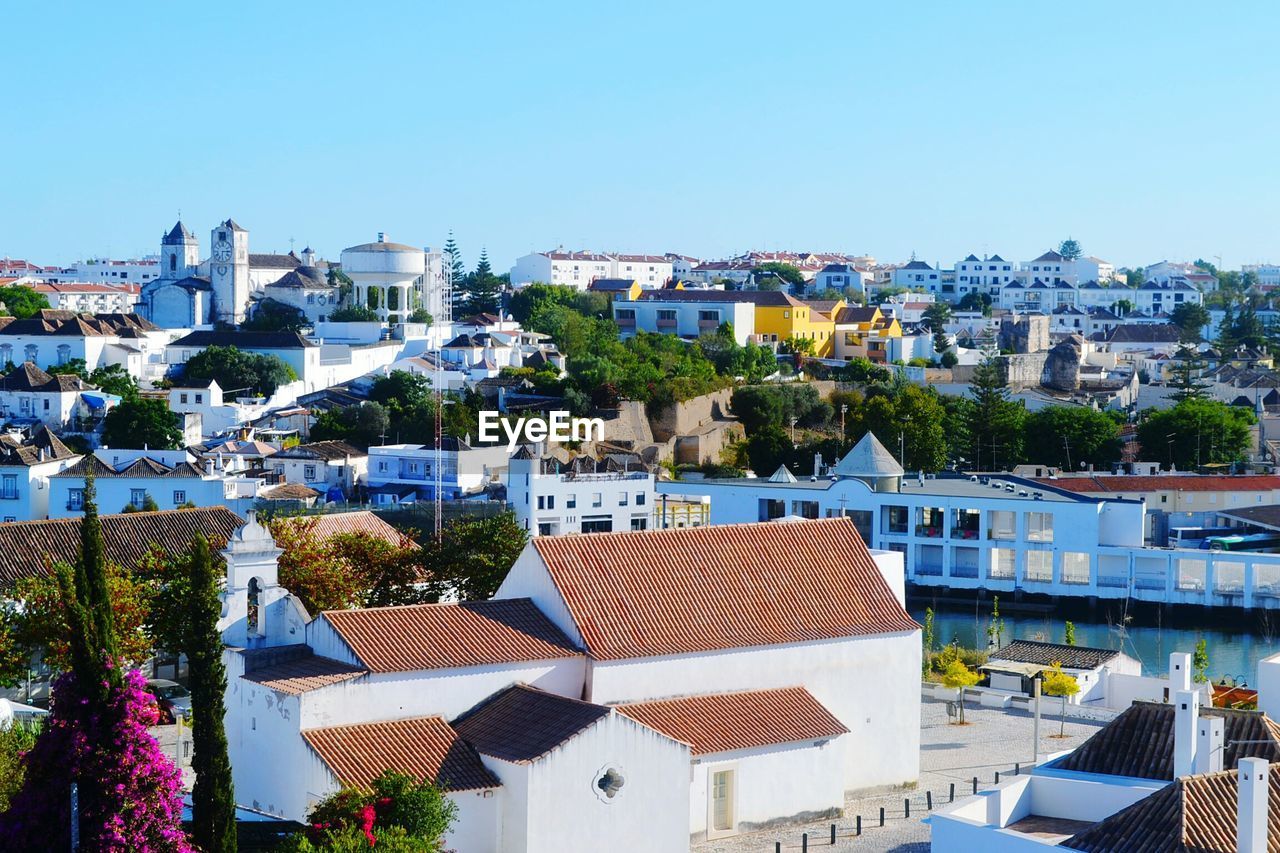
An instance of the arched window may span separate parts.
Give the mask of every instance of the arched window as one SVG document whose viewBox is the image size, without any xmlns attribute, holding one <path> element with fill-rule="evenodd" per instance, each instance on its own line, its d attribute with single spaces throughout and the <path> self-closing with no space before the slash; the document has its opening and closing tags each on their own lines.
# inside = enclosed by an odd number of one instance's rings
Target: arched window
<svg viewBox="0 0 1280 853">
<path fill-rule="evenodd" d="M 171 254 L 169 258 L 169 271 L 176 271 L 176 254 Z"/>
<path fill-rule="evenodd" d="M 377 310 L 379 307 L 379 290 L 375 287 L 369 287 L 367 290 L 367 307 L 373 310 Z"/>
<path fill-rule="evenodd" d="M 24 352 L 24 360 L 32 362 L 37 362 L 38 356 L 38 345 L 33 344 L 25 345 Z"/>
<path fill-rule="evenodd" d="M 393 287 L 388 290 L 387 297 L 387 308 L 390 310 L 398 310 L 400 307 L 399 288 Z"/>
<path fill-rule="evenodd" d="M 13 348 L 11 344 L 0 345 L 0 368 L 12 363 L 13 355 Z"/>
<path fill-rule="evenodd" d="M 57 356 L 59 365 L 65 365 L 70 361 L 71 347 L 65 343 L 57 347 Z"/>
<path fill-rule="evenodd" d="M 248 586 L 246 625 L 248 635 L 252 637 L 261 635 L 260 624 L 260 604 L 261 582 L 257 577 L 250 579 Z"/>
</svg>

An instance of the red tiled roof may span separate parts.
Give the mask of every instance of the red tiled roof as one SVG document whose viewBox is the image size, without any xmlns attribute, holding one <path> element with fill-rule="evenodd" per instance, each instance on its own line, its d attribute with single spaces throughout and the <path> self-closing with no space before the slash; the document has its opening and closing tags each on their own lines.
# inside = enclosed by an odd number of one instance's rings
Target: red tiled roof
<svg viewBox="0 0 1280 853">
<path fill-rule="evenodd" d="M 304 730 L 301 734 L 342 784 L 368 789 L 374 779 L 385 770 L 394 770 L 412 775 L 416 779 L 430 778 L 446 790 L 459 791 L 500 787 L 501 783 L 482 763 L 478 755 L 442 717 L 432 716 L 368 724 Z"/>
<path fill-rule="evenodd" d="M 1264 475 L 1245 475 L 1237 476 L 1215 475 L 1182 475 L 1170 474 L 1151 476 L 1125 475 L 1087 477 L 1039 478 L 1035 482 L 1078 493 L 1112 493 L 1166 491 L 1224 492 L 1267 491 L 1280 489 L 1280 476 Z"/>
<path fill-rule="evenodd" d="M 770 745 L 831 738 L 847 733 L 848 729 L 803 687 L 691 696 L 647 702 L 623 704 L 617 707 L 620 712 L 674 739 L 690 744 L 693 755 L 705 755 Z"/>
<path fill-rule="evenodd" d="M 589 655 L 601 661 L 770 645 L 917 630 L 920 626 L 907 615 L 882 577 L 849 518 L 834 518 L 799 522 L 745 524 L 604 534 L 539 537 L 532 540 L 585 641 Z"/>
<path fill-rule="evenodd" d="M 480 752 L 506 761 L 520 763 L 533 761 L 565 742 L 612 712 L 609 707 L 557 695 L 525 685 L 515 685 L 499 692 L 454 721 L 457 732 Z"/>
<path fill-rule="evenodd" d="M 364 533 L 383 540 L 393 545 L 400 545 L 405 537 L 393 526 L 384 521 L 372 512 L 367 510 L 341 513 L 327 513 L 314 516 L 305 516 L 287 520 L 286 523 L 311 525 L 312 534 L 322 540 L 335 535 L 353 533 Z"/>
<path fill-rule="evenodd" d="M 172 554 L 185 553 L 197 532 L 202 533 L 218 548 L 222 547 L 234 531 L 245 522 L 225 506 L 105 515 L 101 517 L 107 560 L 125 568 L 134 567 L 153 544 Z M 81 517 L 0 524 L 0 586 L 8 585 L 23 577 L 39 576 L 47 571 L 47 562 L 73 563 L 79 553 Z"/>
<path fill-rule="evenodd" d="M 326 619 L 364 665 L 376 673 L 464 667 L 478 665 L 567 658 L 582 654 L 528 598 L 441 604 L 429 604 L 324 612 L 320 617 Z"/>
<path fill-rule="evenodd" d="M 333 659 L 315 655 L 307 645 L 290 646 L 242 651 L 246 670 L 243 678 L 281 693 L 296 695 L 344 681 L 366 674 L 364 670 Z"/>
</svg>

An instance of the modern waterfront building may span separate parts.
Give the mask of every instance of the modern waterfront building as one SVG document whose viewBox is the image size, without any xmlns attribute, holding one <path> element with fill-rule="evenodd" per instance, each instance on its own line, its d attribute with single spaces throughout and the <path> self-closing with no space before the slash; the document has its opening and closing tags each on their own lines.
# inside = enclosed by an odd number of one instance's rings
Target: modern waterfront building
<svg viewBox="0 0 1280 853">
<path fill-rule="evenodd" d="M 642 530 L 654 527 L 655 497 L 655 475 L 643 464 L 608 458 L 598 461 L 588 456 L 579 456 L 566 464 L 553 457 L 537 456 L 525 445 L 511 457 L 507 478 L 507 496 L 520 526 L 536 536 Z"/>
</svg>

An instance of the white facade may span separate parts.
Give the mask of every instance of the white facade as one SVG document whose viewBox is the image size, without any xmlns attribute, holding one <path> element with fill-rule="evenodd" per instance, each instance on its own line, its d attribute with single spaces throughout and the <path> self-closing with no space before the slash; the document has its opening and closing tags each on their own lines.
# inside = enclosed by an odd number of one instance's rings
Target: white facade
<svg viewBox="0 0 1280 853">
<path fill-rule="evenodd" d="M 80 261 L 56 273 L 46 273 L 40 276 L 43 281 L 56 284 L 71 283 L 93 283 L 102 285 L 117 286 L 126 284 L 139 285 L 161 277 L 161 263 L 154 255 L 140 259 L 118 260 L 99 258 Z"/>
<path fill-rule="evenodd" d="M 15 464 L 4 461 L 4 456 L 0 454 L 0 522 L 15 522 L 47 519 L 49 515 L 50 478 L 75 464 L 82 457 L 72 456 L 26 464 Z"/>
<path fill-rule="evenodd" d="M 368 481 L 374 503 L 384 505 L 435 499 L 437 453 L 435 445 L 393 444 L 369 448 Z M 439 456 L 442 499 L 457 499 L 479 494 L 490 484 L 497 481 L 508 464 L 508 455 L 505 445 L 474 447 L 451 437 L 445 437 Z"/>
<path fill-rule="evenodd" d="M 422 248 L 386 241 L 384 235 L 380 233 L 377 242 L 358 245 L 343 250 L 341 257 L 342 271 L 352 279 L 354 285 L 350 299 L 353 305 L 367 307 L 375 311 L 383 322 L 393 324 L 406 321 L 414 309 L 424 305 L 427 254 Z"/>
<path fill-rule="evenodd" d="M 675 334 L 682 337 L 692 338 L 715 331 L 724 321 L 732 324 L 735 341 L 744 347 L 755 334 L 754 322 L 755 318 L 754 304 L 746 301 L 666 301 L 659 299 L 643 299 L 638 301 L 614 301 L 612 305 L 614 319 L 618 324 L 621 336 L 625 338 L 639 331 Z"/>
<path fill-rule="evenodd" d="M 507 471 L 507 499 L 513 510 L 518 524 L 532 535 L 540 536 L 592 532 L 615 532 L 646 529 L 653 524 L 655 475 L 641 471 L 543 473 L 543 460 L 522 452 L 511 459 Z"/>
<path fill-rule="evenodd" d="M 272 470 L 278 482 L 304 485 L 324 495 L 331 489 L 340 489 L 349 500 L 354 494 L 356 487 L 365 483 L 368 475 L 369 456 L 352 447 L 347 454 L 336 456 L 324 446 L 337 442 L 321 442 L 315 445 L 300 445 L 282 450 L 272 455 L 266 463 Z"/>
<path fill-rule="evenodd" d="M 264 484 L 262 480 L 245 477 L 217 466 L 214 460 L 207 460 L 194 470 L 185 462 L 171 467 L 163 463 L 154 471 L 136 470 L 127 475 L 117 473 L 129 467 L 129 462 L 107 463 L 109 456 L 121 452 L 104 448 L 94 452 L 105 467 L 98 469 L 95 479 L 97 503 L 103 513 L 119 513 L 129 504 L 140 510 L 149 497 L 160 510 L 176 509 L 188 504 L 205 507 L 223 505 L 240 514 L 249 510 Z M 78 517 L 84 513 L 85 477 L 82 462 L 79 467 L 66 469 L 49 477 L 48 518 Z M 135 451 L 152 460 L 161 454 L 156 451 Z"/>
<path fill-rule="evenodd" d="M 140 289 L 135 285 L 122 285 L 98 283 L 69 282 L 54 284 L 47 283 L 33 285 L 33 289 L 45 297 L 52 309 L 70 311 L 77 313 L 132 313 L 139 299 Z"/>
<path fill-rule="evenodd" d="M 622 278 L 636 280 L 643 288 L 650 289 L 660 287 L 673 277 L 673 260 L 669 257 L 654 255 L 620 254 L 602 254 L 590 252 L 568 252 L 558 250 L 549 252 L 534 253 L 518 258 L 510 273 L 512 286 L 517 288 L 536 282 L 568 286 L 584 291 L 594 280 L 602 278 Z"/>
<path fill-rule="evenodd" d="M 1241 271 L 1246 273 L 1251 272 L 1257 277 L 1259 285 L 1263 287 L 1280 287 L 1280 264 L 1264 263 L 1257 264 L 1246 264 L 1242 266 Z"/>
<path fill-rule="evenodd" d="M 245 319 L 250 294 L 248 232 L 229 219 L 212 229 L 209 272 L 212 288 L 212 313 L 214 321 L 236 326 Z"/>
<path fill-rule="evenodd" d="M 957 301 L 969 293 L 985 294 L 994 298 L 998 295 L 1001 287 L 1016 279 L 1017 274 L 1012 263 L 995 254 L 983 260 L 972 254 L 955 264 L 955 285 Z"/>
<path fill-rule="evenodd" d="M 941 284 L 941 271 L 932 267 L 927 262 L 914 260 L 893 270 L 892 277 L 892 283 L 894 287 L 937 293 Z"/>
</svg>

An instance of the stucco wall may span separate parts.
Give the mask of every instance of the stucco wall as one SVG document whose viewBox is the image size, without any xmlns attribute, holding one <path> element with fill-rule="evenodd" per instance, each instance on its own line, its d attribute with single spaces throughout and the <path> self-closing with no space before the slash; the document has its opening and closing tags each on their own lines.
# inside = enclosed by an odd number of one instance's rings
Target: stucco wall
<svg viewBox="0 0 1280 853">
<path fill-rule="evenodd" d="M 691 434 L 715 420 L 727 418 L 729 411 L 729 400 L 732 393 L 731 388 L 718 391 L 696 397 L 665 408 L 655 416 L 650 418 L 650 423 L 655 442 L 663 442 L 677 435 Z"/>
<path fill-rule="evenodd" d="M 859 746 L 846 764 L 845 789 L 850 790 L 915 781 L 919 767 L 919 673 L 921 657 L 920 631 L 897 634 L 626 661 L 590 662 L 589 700 L 607 704 L 713 692 L 804 686 L 851 730 L 851 742 Z"/>
<path fill-rule="evenodd" d="M 734 768 L 734 813 L 738 831 L 743 832 L 791 820 L 815 820 L 839 814 L 844 806 L 843 769 L 848 760 L 849 736 L 841 736 L 817 747 L 811 742 L 767 746 L 755 749 L 701 756 L 699 763 L 694 765 L 690 787 L 690 832 L 694 841 L 706 838 L 710 815 L 709 780 L 711 773 Z"/>
</svg>

